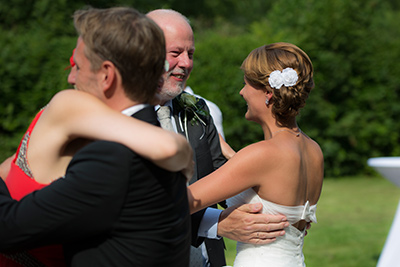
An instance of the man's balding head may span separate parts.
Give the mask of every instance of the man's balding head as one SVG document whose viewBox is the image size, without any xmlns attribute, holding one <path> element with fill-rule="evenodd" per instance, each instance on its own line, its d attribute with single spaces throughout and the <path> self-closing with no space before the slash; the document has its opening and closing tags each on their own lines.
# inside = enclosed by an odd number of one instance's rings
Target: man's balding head
<svg viewBox="0 0 400 267">
<path fill-rule="evenodd" d="M 169 71 L 163 75 L 164 83 L 161 93 L 161 104 L 163 104 L 167 101 L 174 98 L 181 93 L 186 85 L 186 80 L 188 79 L 193 67 L 194 41 L 193 32 L 188 19 L 177 11 L 165 9 L 159 9 L 150 12 L 146 15 L 150 18 L 163 30 L 166 43 L 166 52 L 167 60 L 169 63 Z"/>
</svg>

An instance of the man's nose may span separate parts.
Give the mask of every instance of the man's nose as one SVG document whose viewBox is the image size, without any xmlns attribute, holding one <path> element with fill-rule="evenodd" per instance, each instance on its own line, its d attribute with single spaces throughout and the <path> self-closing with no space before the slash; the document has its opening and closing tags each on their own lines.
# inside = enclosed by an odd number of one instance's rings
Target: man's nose
<svg viewBox="0 0 400 267">
<path fill-rule="evenodd" d="M 74 70 L 72 68 L 68 76 L 68 79 L 67 80 L 69 84 L 74 85 L 75 85 L 76 81 L 75 83 L 76 78 L 76 74 Z"/>
<path fill-rule="evenodd" d="M 187 52 L 185 52 L 181 54 L 179 60 L 179 67 L 186 68 L 190 68 L 192 60 L 189 56 Z"/>
</svg>

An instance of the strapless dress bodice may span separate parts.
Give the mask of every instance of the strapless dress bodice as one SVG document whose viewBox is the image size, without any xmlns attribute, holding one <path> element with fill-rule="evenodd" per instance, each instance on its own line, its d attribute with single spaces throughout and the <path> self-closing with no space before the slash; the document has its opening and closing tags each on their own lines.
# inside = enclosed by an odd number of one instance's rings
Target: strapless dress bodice
<svg viewBox="0 0 400 267">
<path fill-rule="evenodd" d="M 237 244 L 237 253 L 233 267 L 258 267 L 275 266 L 290 267 L 305 266 L 304 257 L 302 250 L 303 246 L 305 231 L 301 231 L 294 227 L 292 225 L 300 220 L 304 220 L 308 222 L 317 222 L 316 217 L 316 205 L 310 205 L 308 201 L 303 205 L 297 206 L 286 206 L 271 202 L 258 196 L 254 190 L 251 188 L 227 200 L 228 207 L 239 204 L 258 203 L 262 202 L 263 208 L 262 213 L 269 214 L 282 214 L 286 216 L 291 225 L 286 229 L 285 230 L 285 235 L 277 238 L 277 240 L 269 244 L 261 245 L 246 244 L 239 242 Z"/>
</svg>

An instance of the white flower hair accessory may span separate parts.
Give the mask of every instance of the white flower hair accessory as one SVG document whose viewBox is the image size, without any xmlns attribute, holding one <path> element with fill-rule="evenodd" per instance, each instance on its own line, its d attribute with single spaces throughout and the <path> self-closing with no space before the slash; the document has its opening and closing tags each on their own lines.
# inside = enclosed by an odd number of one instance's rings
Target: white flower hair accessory
<svg viewBox="0 0 400 267">
<path fill-rule="evenodd" d="M 298 80 L 298 75 L 296 71 L 294 69 L 290 68 L 285 68 L 282 72 L 278 70 L 276 70 L 270 73 L 269 78 L 269 83 L 271 87 L 276 89 L 280 89 L 282 85 L 286 86 L 291 86 L 295 85 Z"/>
</svg>

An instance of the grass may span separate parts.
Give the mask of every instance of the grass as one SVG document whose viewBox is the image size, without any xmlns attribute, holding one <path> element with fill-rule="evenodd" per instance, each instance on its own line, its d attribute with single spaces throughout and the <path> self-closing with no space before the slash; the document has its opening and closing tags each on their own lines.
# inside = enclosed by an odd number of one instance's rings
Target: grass
<svg viewBox="0 0 400 267">
<path fill-rule="evenodd" d="M 340 267 L 376 266 L 380 254 L 391 226 L 400 198 L 400 189 L 382 177 L 377 178 L 365 177 L 350 177 L 339 179 L 326 179 L 323 188 L 317 211 L 318 224 L 313 224 L 305 239 L 304 250 L 305 260 L 307 267 Z M 226 240 L 227 251 L 226 252 L 227 264 L 232 266 L 236 252 L 234 240 Z"/>
</svg>

